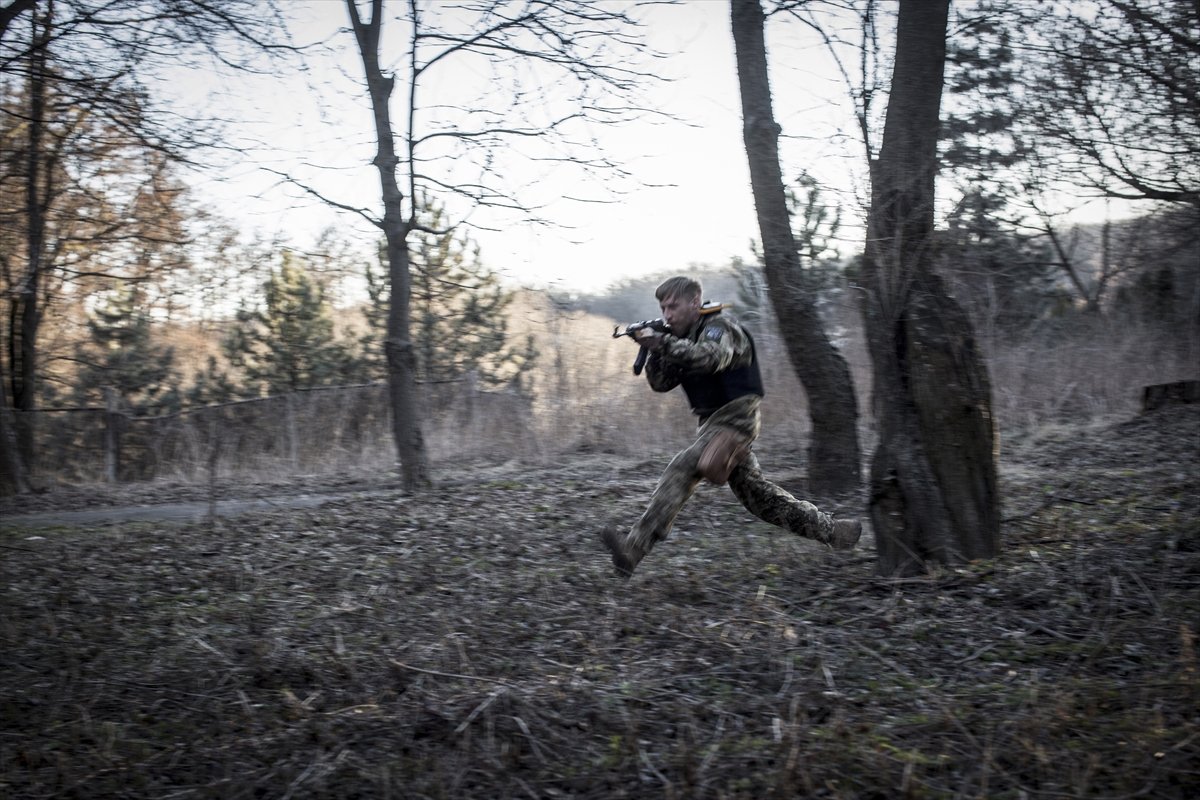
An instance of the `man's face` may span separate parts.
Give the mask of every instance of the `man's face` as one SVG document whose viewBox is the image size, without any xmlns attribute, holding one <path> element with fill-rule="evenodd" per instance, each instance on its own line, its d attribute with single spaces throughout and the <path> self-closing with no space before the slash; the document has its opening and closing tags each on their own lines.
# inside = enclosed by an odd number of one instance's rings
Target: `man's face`
<svg viewBox="0 0 1200 800">
<path fill-rule="evenodd" d="M 664 298 L 660 303 L 661 314 L 673 333 L 678 336 L 683 336 L 699 318 L 702 300 L 700 296 L 691 297 L 677 294 Z"/>
</svg>

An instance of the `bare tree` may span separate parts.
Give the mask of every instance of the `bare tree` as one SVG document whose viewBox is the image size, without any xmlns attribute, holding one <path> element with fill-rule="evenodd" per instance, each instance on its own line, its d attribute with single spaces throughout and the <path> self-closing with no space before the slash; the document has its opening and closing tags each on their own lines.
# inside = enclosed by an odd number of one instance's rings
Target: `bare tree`
<svg viewBox="0 0 1200 800">
<path fill-rule="evenodd" d="M 2 337 L 13 409 L 24 413 L 35 409 L 41 391 L 43 322 L 68 283 L 102 280 L 145 280 L 144 269 L 156 260 L 143 258 L 147 252 L 186 240 L 167 209 L 180 190 L 167 176 L 171 165 L 191 163 L 197 148 L 214 145 L 210 127 L 197 119 L 179 120 L 154 103 L 145 77 L 164 64 L 173 64 L 198 48 L 228 64 L 231 49 L 217 47 L 228 35 L 252 48 L 265 47 L 258 35 L 274 36 L 266 4 L 237 0 L 216 7 L 201 0 L 41 0 L 13 3 L 0 12 L 0 131 L 4 146 L 0 166 L 0 268 L 8 314 Z M 23 414 L 18 425 L 20 451 L 28 464 L 33 452 L 33 415 Z"/>
<path fill-rule="evenodd" d="M 0 41 L 2 41 L 13 22 L 21 15 L 35 8 L 38 0 L 14 0 L 0 10 Z"/>
<path fill-rule="evenodd" d="M 1026 20 L 1027 110 L 1025 121 L 1037 147 L 1057 146 L 1061 168 L 1070 182 L 1107 197 L 1135 200 L 1154 200 L 1200 206 L 1200 88 L 1195 77 L 1200 71 L 1200 5 L 1191 0 L 1100 0 L 1094 3 L 1065 5 L 1049 15 L 1039 8 L 1037 16 Z"/>
<path fill-rule="evenodd" d="M 47 202 L 54 193 L 54 174 L 42 160 L 47 121 L 46 53 L 52 27 L 49 19 L 44 17 L 32 23 L 31 57 L 29 61 L 27 140 L 24 163 L 25 179 L 23 195 L 25 264 L 18 271 L 19 279 L 6 281 L 11 290 L 11 310 L 7 356 L 11 368 L 13 408 L 23 411 L 32 410 L 35 403 L 37 336 L 42 317 L 41 298 L 43 269 Z M 16 436 L 18 457 L 26 466 L 33 460 L 32 419 L 26 417 L 25 424 L 17 426 Z"/>
<path fill-rule="evenodd" d="M 743 115 L 743 131 L 761 240 L 764 271 L 771 299 L 793 366 L 808 395 L 813 429 L 808 453 L 810 490 L 819 494 L 835 494 L 856 491 L 860 485 L 860 450 L 857 432 L 858 411 L 848 364 L 823 331 L 816 305 L 816 288 L 806 276 L 795 239 L 779 160 L 778 139 L 781 130 L 773 114 L 764 32 L 765 18 L 759 0 L 731 0 L 731 16 Z"/>
<path fill-rule="evenodd" d="M 1200 100 L 1194 75 L 1200 70 L 1200 7 L 1190 0 L 1101 0 L 1086 4 L 1044 4 L 1034 8 L 1020 0 L 984 0 L 960 10 L 951 46 L 942 171 L 955 175 L 967 204 L 984 198 L 990 207 L 985 225 L 1001 224 L 1016 237 L 1030 233 L 1045 244 L 1045 265 L 1060 272 L 1062 283 L 1091 312 L 1101 311 L 1104 291 L 1126 281 L 1136 265 L 1118 258 L 1121 247 L 1120 226 L 1105 221 L 1099 256 L 1086 263 L 1072 243 L 1081 233 L 1069 219 L 1075 207 L 1098 199 L 1131 201 L 1158 210 L 1173 204 L 1200 208 Z"/>
<path fill-rule="evenodd" d="M 410 309 L 410 234 L 421 227 L 417 197 L 454 198 L 473 209 L 501 210 L 528 219 L 537 219 L 536 209 L 523 203 L 498 163 L 496 154 L 515 141 L 548 143 L 547 154 L 536 159 L 560 168 L 579 168 L 586 174 L 619 169 L 600 155 L 588 130 L 589 123 L 613 124 L 639 111 L 630 101 L 641 75 L 625 66 L 620 52 L 640 50 L 635 21 L 620 9 L 577 0 L 518 2 L 462 2 L 447 16 L 436 4 L 409 0 L 402 21 L 408 29 L 404 66 L 392 72 L 381 60 L 384 1 L 370 0 L 370 17 L 363 17 L 357 0 L 345 0 L 359 50 L 372 108 L 377 149 L 373 163 L 379 173 L 383 210 L 382 217 L 334 201 L 334 205 L 362 214 L 383 231 L 390 288 L 386 346 L 395 440 L 404 485 L 411 490 L 430 484 L 430 476 L 415 388 L 416 364 Z M 456 109 L 455 121 L 431 118 L 418 96 L 424 80 L 448 62 L 470 58 L 512 79 L 489 85 L 474 107 Z M 404 88 L 403 123 L 397 128 L 391 112 L 392 95 L 398 84 Z M 476 166 L 470 178 L 462 177 L 464 163 Z M 435 173 L 435 163 L 446 168 Z"/>
<path fill-rule="evenodd" d="M 876 534 L 879 571 L 886 574 L 908 574 L 923 570 L 928 562 L 951 564 L 994 555 L 999 551 L 999 502 L 990 383 L 967 316 L 932 270 L 935 180 L 949 0 L 901 0 L 899 11 L 895 62 L 880 155 L 872 170 L 872 194 L 863 271 L 868 296 L 865 314 L 874 369 L 874 406 L 880 434 L 870 473 L 870 511 Z"/>
<path fill-rule="evenodd" d="M 403 485 L 410 490 L 428 486 L 431 482 L 418 409 L 415 385 L 416 353 L 411 337 L 410 301 L 411 283 L 408 242 L 413 217 L 404 208 L 405 193 L 400 188 L 397 170 L 400 160 L 396 153 L 390 103 L 395 81 L 393 76 L 385 75 L 380 64 L 380 42 L 383 20 L 383 0 L 371 0 L 371 18 L 365 21 L 361 17 L 355 0 L 345 0 L 363 64 L 371 102 L 378 149 L 373 162 L 379 173 L 384 213 L 378 223 L 385 237 L 385 252 L 390 290 L 385 348 L 395 445 L 402 468 Z"/>
</svg>

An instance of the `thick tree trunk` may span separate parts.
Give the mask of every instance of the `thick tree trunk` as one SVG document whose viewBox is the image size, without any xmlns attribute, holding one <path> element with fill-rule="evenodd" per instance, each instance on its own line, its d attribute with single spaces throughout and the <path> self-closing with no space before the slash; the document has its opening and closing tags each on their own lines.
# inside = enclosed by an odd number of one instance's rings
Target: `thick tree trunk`
<svg viewBox="0 0 1200 800">
<path fill-rule="evenodd" d="M 759 0 L 731 0 L 731 16 L 744 123 L 744 138 L 763 249 L 764 272 L 770 296 L 792 364 L 808 395 L 813 436 L 808 450 L 810 491 L 822 495 L 851 492 L 860 489 L 860 450 L 857 432 L 857 406 L 848 364 L 822 330 L 814 294 L 807 289 L 791 226 L 778 152 L 779 125 L 774 121 L 764 36 L 764 17 Z"/>
<path fill-rule="evenodd" d="M 374 163 L 380 175 L 384 213 L 381 226 L 385 235 L 390 291 L 385 349 L 393 424 L 393 437 L 401 465 L 403 486 L 410 491 L 430 485 L 428 461 L 421 426 L 420 411 L 416 395 L 416 359 L 411 334 L 409 299 L 411 288 L 408 248 L 409 227 L 403 212 L 403 197 L 395 173 L 400 159 L 396 156 L 388 103 L 394 86 L 393 78 L 382 73 L 378 58 L 379 39 L 382 21 L 382 0 L 371 0 L 372 16 L 366 23 L 361 20 L 354 0 L 345 0 L 358 43 L 372 104 L 378 147 Z"/>
<path fill-rule="evenodd" d="M 939 113 L 944 72 L 945 34 L 949 0 L 902 0 L 899 13 L 897 52 L 881 153 L 872 171 L 872 196 L 863 273 L 868 293 L 866 318 L 875 379 L 874 400 L 880 438 L 870 471 L 870 511 L 876 534 L 879 572 L 891 575 L 920 573 L 929 562 L 952 564 L 999 553 L 999 504 L 990 383 L 969 320 L 931 269 L 931 252 Z"/>
</svg>

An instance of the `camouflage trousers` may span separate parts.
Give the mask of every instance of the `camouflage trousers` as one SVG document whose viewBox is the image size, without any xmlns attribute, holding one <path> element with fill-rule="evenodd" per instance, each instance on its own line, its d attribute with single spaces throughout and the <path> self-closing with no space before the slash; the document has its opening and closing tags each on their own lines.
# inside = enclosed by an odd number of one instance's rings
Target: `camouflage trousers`
<svg viewBox="0 0 1200 800">
<path fill-rule="evenodd" d="M 677 516 L 702 480 L 698 472 L 700 456 L 711 439 L 722 429 L 731 429 L 752 443 L 761 431 L 760 396 L 747 395 L 730 402 L 711 415 L 700 428 L 694 443 L 676 455 L 662 474 L 646 509 L 625 540 L 626 548 L 638 561 L 657 543 L 667 538 Z M 752 452 L 730 475 L 728 483 L 735 496 L 750 513 L 766 522 L 807 538 L 828 543 L 833 529 L 833 519 L 811 503 L 798 499 L 763 476 L 756 458 Z"/>
</svg>

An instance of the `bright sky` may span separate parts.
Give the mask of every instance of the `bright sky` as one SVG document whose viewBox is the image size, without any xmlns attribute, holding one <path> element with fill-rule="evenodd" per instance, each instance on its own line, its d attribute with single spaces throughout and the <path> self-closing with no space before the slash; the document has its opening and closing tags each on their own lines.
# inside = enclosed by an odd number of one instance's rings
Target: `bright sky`
<svg viewBox="0 0 1200 800">
<path fill-rule="evenodd" d="M 689 0 L 680 6 L 655 9 L 647 17 L 652 46 L 674 54 L 659 70 L 677 79 L 653 89 L 653 105 L 681 119 L 680 123 L 644 122 L 602 131 L 606 153 L 625 164 L 643 184 L 609 205 L 552 200 L 542 214 L 564 226 L 560 229 L 509 225 L 501 232 L 476 232 L 484 262 L 516 284 L 594 291 L 622 278 L 666 271 L 685 271 L 691 264 L 724 265 L 735 255 L 750 260 L 750 241 L 758 237 L 741 134 L 741 116 L 727 0 Z M 247 134 L 271 145 L 266 150 L 273 168 L 301 175 L 324 195 L 348 204 L 380 207 L 378 177 L 369 163 L 374 153 L 374 134 L 353 40 L 344 33 L 342 58 L 317 62 L 306 83 L 246 77 L 214 87 L 206 77 L 194 73 L 181 76 L 176 90 L 198 102 L 216 103 L 221 112 L 241 120 L 231 131 L 231 141 Z M 802 166 L 844 190 L 846 203 L 853 206 L 855 181 L 861 181 L 861 145 L 836 138 L 838 120 L 830 114 L 845 92 L 824 63 L 825 53 L 796 25 L 768 27 L 776 115 L 784 129 L 785 141 L 785 181 L 793 178 Z M 224 184 L 205 183 L 205 194 L 219 199 L 221 212 L 246 228 L 268 233 L 283 230 L 301 246 L 327 225 L 352 226 L 363 242 L 374 243 L 379 232 L 354 216 L 335 211 L 290 189 L 270 188 L 276 181 L 245 163 L 223 173 Z M 297 32 L 317 39 L 348 24 L 341 0 L 319 0 L 307 4 Z M 537 177 L 540 196 L 579 195 L 590 188 L 568 183 L 555 187 L 553 175 Z M 383 33 L 398 56 L 403 31 L 395 25 Z M 393 99 L 393 116 L 402 114 L 402 96 Z M 313 169 L 303 164 L 337 165 L 338 169 Z"/>
</svg>

